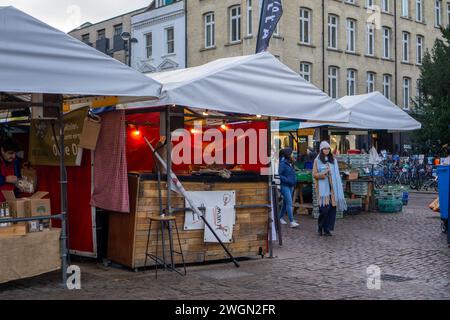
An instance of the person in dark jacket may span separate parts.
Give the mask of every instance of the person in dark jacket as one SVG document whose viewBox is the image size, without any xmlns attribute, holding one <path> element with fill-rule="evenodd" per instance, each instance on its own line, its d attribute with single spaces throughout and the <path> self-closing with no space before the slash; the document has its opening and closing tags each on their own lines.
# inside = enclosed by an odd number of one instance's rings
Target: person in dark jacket
<svg viewBox="0 0 450 320">
<path fill-rule="evenodd" d="M 291 148 L 286 148 L 280 151 L 279 175 L 280 177 L 280 190 L 283 197 L 283 205 L 279 216 L 281 224 L 287 224 L 287 222 L 283 219 L 287 211 L 290 223 L 290 227 L 294 228 L 300 225 L 294 220 L 293 215 L 293 196 L 294 190 L 296 183 L 296 175 L 295 170 L 293 164 L 292 156 L 292 152 L 293 152 Z"/>
<path fill-rule="evenodd" d="M 15 186 L 19 178 L 21 177 L 19 160 L 16 158 L 16 154 L 20 149 L 19 145 L 13 139 L 8 138 L 0 142 L 0 203 L 5 201 L 2 191 L 15 191 Z"/>
</svg>

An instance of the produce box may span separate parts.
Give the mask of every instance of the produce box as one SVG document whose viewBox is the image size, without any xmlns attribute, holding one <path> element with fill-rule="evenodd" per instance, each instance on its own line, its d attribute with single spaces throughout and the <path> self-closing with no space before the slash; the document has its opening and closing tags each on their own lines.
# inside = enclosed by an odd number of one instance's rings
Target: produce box
<svg viewBox="0 0 450 320">
<path fill-rule="evenodd" d="M 1 190 L 4 196 L 9 205 L 11 215 L 15 218 L 33 217 L 40 216 L 47 216 L 51 215 L 50 199 L 42 199 L 49 194 L 47 192 L 41 191 L 37 192 L 28 198 L 16 198 L 13 191 L 5 190 Z"/>
</svg>

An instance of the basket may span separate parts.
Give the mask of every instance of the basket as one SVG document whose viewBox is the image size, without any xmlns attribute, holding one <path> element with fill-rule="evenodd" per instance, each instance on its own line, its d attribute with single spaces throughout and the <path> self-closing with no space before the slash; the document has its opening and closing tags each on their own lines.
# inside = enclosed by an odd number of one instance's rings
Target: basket
<svg viewBox="0 0 450 320">
<path fill-rule="evenodd" d="M 403 204 L 402 200 L 396 199 L 378 199 L 377 204 L 378 202 L 378 211 L 384 213 L 392 213 L 401 212 L 403 208 Z"/>
</svg>

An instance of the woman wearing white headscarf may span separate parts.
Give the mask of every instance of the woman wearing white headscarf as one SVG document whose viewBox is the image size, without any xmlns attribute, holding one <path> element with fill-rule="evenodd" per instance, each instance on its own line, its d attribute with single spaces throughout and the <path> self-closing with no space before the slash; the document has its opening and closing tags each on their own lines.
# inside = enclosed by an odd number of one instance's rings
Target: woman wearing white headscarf
<svg viewBox="0 0 450 320">
<path fill-rule="evenodd" d="M 318 231 L 319 235 L 331 236 L 331 233 L 334 229 L 337 208 L 341 211 L 346 210 L 347 206 L 346 205 L 338 163 L 331 153 L 331 147 L 328 142 L 322 141 L 320 145 L 320 152 L 314 162 L 313 170 L 313 174 L 315 181 L 315 190 L 319 204 L 319 208 Z"/>
</svg>

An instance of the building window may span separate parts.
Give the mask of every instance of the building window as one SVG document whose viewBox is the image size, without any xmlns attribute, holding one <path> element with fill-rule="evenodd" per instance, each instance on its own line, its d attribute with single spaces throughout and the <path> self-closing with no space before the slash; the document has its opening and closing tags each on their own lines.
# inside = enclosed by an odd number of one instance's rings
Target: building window
<svg viewBox="0 0 450 320">
<path fill-rule="evenodd" d="M 90 44 L 90 34 L 85 34 L 83 35 L 82 36 L 82 42 L 87 43 L 85 44 Z"/>
<path fill-rule="evenodd" d="M 123 25 L 121 24 L 117 24 L 119 25 L 115 25 L 114 28 L 114 36 L 121 36 L 121 35 L 123 31 Z"/>
<path fill-rule="evenodd" d="M 345 0 L 345 3 L 355 4 L 355 0 Z"/>
<path fill-rule="evenodd" d="M 381 1 L 382 5 L 382 11 L 385 12 L 389 12 L 390 10 L 390 0 L 383 0 Z"/>
<path fill-rule="evenodd" d="M 383 94 L 387 99 L 391 99 L 391 90 L 392 76 L 387 74 L 383 75 Z"/>
<path fill-rule="evenodd" d="M 423 36 L 418 35 L 416 41 L 416 63 L 419 65 L 421 65 L 423 60 L 423 48 L 424 40 Z"/>
<path fill-rule="evenodd" d="M 307 82 L 311 82 L 311 68 L 312 64 L 308 62 L 301 62 L 300 65 L 300 74 Z"/>
<path fill-rule="evenodd" d="M 356 50 L 356 21 L 352 19 L 347 19 L 347 51 L 351 52 L 355 52 Z"/>
<path fill-rule="evenodd" d="M 435 26 L 437 27 L 441 26 L 441 2 L 440 0 L 436 0 L 435 3 Z"/>
<path fill-rule="evenodd" d="M 447 5 L 447 13 L 448 23 L 450 26 L 450 2 L 448 2 Z"/>
<path fill-rule="evenodd" d="M 373 24 L 367 24 L 367 55 L 373 56 L 374 55 L 375 47 L 375 25 Z"/>
<path fill-rule="evenodd" d="M 422 22 L 423 20 L 423 5 L 422 0 L 416 0 L 416 21 Z"/>
<path fill-rule="evenodd" d="M 106 37 L 105 34 L 105 29 L 100 29 L 102 30 L 98 30 L 97 33 L 97 39 L 100 40 L 105 38 Z"/>
<path fill-rule="evenodd" d="M 338 17 L 334 15 L 329 15 L 328 18 L 328 48 L 335 49 L 339 48 L 338 47 Z"/>
<path fill-rule="evenodd" d="M 422 81 L 421 79 L 417 79 L 416 84 L 416 97 L 420 99 L 422 96 Z"/>
<path fill-rule="evenodd" d="M 205 14 L 204 18 L 205 36 L 205 48 L 211 48 L 215 46 L 215 17 L 214 13 L 207 13 L 209 14 Z"/>
<path fill-rule="evenodd" d="M 355 95 L 356 93 L 356 70 L 352 69 L 348 69 L 347 72 L 347 95 Z"/>
<path fill-rule="evenodd" d="M 402 0 L 402 16 L 405 17 L 409 17 L 409 0 Z"/>
<path fill-rule="evenodd" d="M 148 33 L 145 35 L 146 43 L 146 55 L 147 59 L 153 58 L 152 57 L 152 43 L 153 45 L 152 37 L 152 33 Z"/>
<path fill-rule="evenodd" d="M 252 0 L 247 0 L 247 35 L 250 36 L 253 34 L 253 29 L 252 12 Z"/>
<path fill-rule="evenodd" d="M 230 29 L 230 42 L 232 43 L 239 42 L 241 39 L 241 7 L 239 6 L 234 6 L 229 9 Z"/>
<path fill-rule="evenodd" d="M 410 101 L 411 87 L 411 82 L 410 78 L 405 78 L 407 77 L 403 78 L 403 108 L 405 109 L 409 109 L 410 107 Z"/>
<path fill-rule="evenodd" d="M 311 44 L 311 11 L 308 9 L 304 8 L 300 8 L 300 43 L 307 44 Z"/>
<path fill-rule="evenodd" d="M 383 58 L 388 59 L 390 58 L 390 51 L 391 33 L 390 28 L 384 26 L 382 31 L 383 33 L 383 45 L 382 43 L 383 49 Z"/>
<path fill-rule="evenodd" d="M 166 44 L 167 54 L 173 54 L 175 51 L 175 45 L 174 32 L 174 28 L 172 27 L 165 29 L 166 37 Z"/>
<path fill-rule="evenodd" d="M 409 62 L 409 42 L 410 36 L 408 32 L 403 32 L 402 37 L 402 61 L 405 62 Z"/>
<path fill-rule="evenodd" d="M 367 75 L 367 93 L 370 93 L 375 91 L 375 73 L 371 72 L 368 72 Z"/>
<path fill-rule="evenodd" d="M 336 67 L 329 67 L 328 74 L 328 80 L 329 96 L 332 98 L 337 99 L 338 97 L 338 68 Z"/>
<path fill-rule="evenodd" d="M 374 5 L 374 0 L 366 0 L 366 7 L 369 8 L 373 7 Z"/>
</svg>

